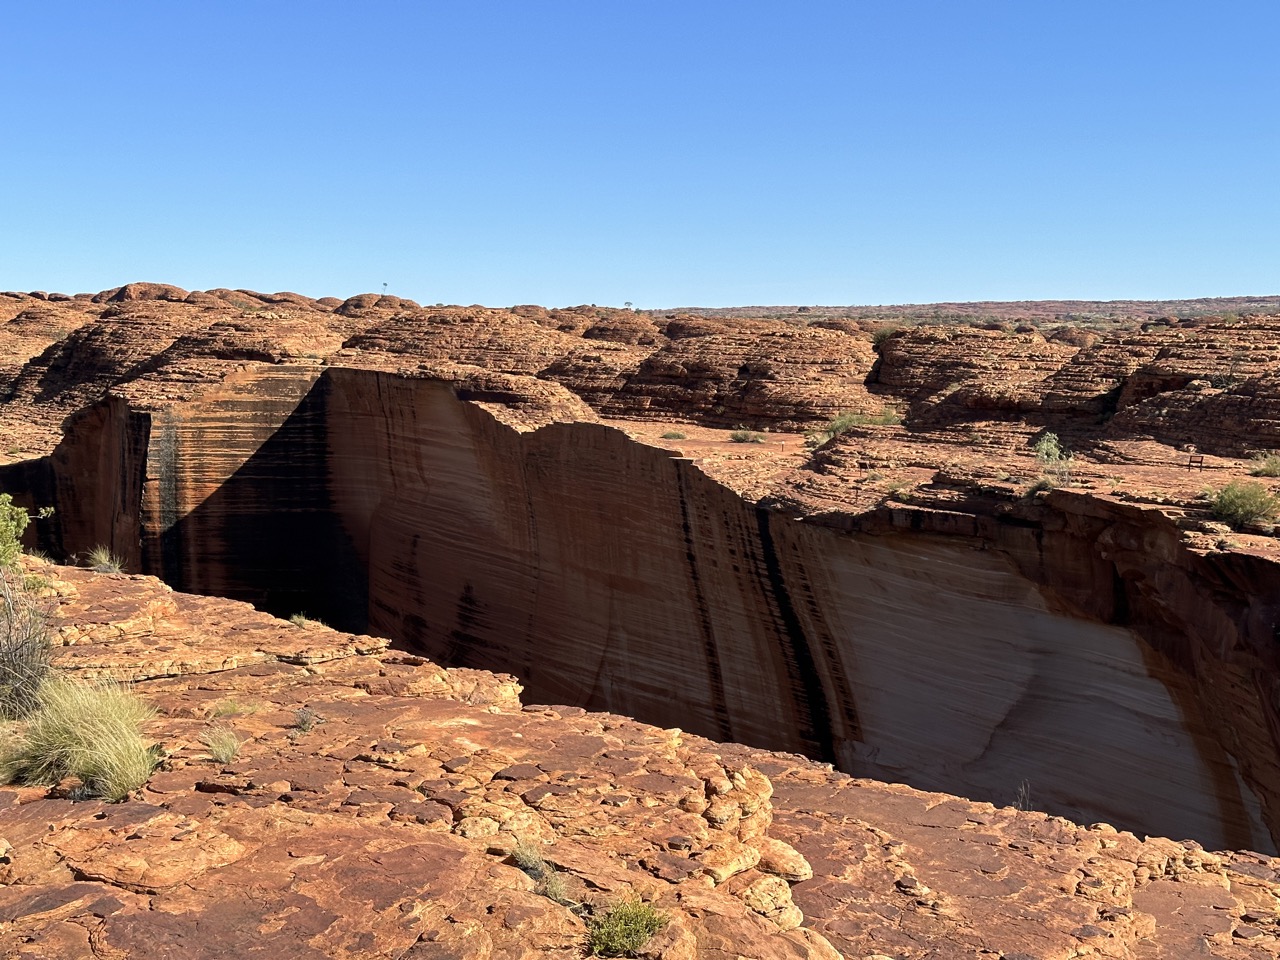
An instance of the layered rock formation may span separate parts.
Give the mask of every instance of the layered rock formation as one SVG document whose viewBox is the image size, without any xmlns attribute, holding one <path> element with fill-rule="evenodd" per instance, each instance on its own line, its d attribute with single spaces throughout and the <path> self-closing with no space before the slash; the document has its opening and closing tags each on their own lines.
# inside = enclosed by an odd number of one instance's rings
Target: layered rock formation
<svg viewBox="0 0 1280 960">
<path fill-rule="evenodd" d="M 106 542 L 130 564 L 186 590 L 244 598 L 280 615 L 301 611 L 346 629 L 376 633 L 449 666 L 510 670 L 538 702 L 567 703 L 829 762 L 855 774 L 1004 802 L 1021 793 L 1046 812 L 1195 840 L 1209 847 L 1274 850 L 1280 824 L 1280 668 L 1273 653 L 1280 589 L 1270 527 L 1237 534 L 1210 521 L 1199 489 L 1246 475 L 1245 455 L 1267 444 L 1266 410 L 1280 402 L 1272 320 L 1115 334 L 916 328 L 873 341 L 856 324 L 741 323 L 602 310 L 430 308 L 376 296 L 329 302 L 228 291 L 133 291 L 104 297 L 110 316 L 86 316 L 86 299 L 66 302 L 84 321 L 15 374 L 1 421 L 51 423 L 72 407 L 59 446 L 0 470 L 0 487 L 59 509 L 42 533 L 49 549 L 69 555 Z M 1046 429 L 1056 429 L 1078 452 L 1064 489 L 1029 497 L 1025 488 L 1044 471 L 1029 446 Z M 871 416 L 811 455 L 791 429 L 842 412 L 873 414 L 888 406 L 903 411 L 902 426 Z M 726 427 L 770 427 L 761 444 L 731 442 Z M 1209 474 L 1186 472 L 1186 441 L 1208 453 Z"/>
<path fill-rule="evenodd" d="M 165 762 L 138 794 L 121 805 L 69 800 L 66 788 L 0 788 L 0 953 L 25 960 L 114 956 L 400 958 L 582 956 L 588 907 L 639 894 L 669 919 L 641 955 L 672 958 L 956 958 L 967 957 L 1262 958 L 1280 955 L 1280 860 L 1249 854 L 1212 854 L 1193 843 L 1147 840 L 1100 825 L 1084 828 L 1054 817 L 847 777 L 796 756 L 767 753 L 575 708 L 524 704 L 513 678 L 437 665 L 387 648 L 386 640 L 285 623 L 230 601 L 174 593 L 155 580 L 30 564 L 57 599 L 58 665 L 83 677 L 126 677 L 159 714 L 145 730 L 164 750 Z M 512 855 L 520 847 L 536 849 L 564 883 L 560 901 L 548 898 Z M 200 738 L 214 728 L 230 730 L 242 743 L 233 761 L 215 762 Z"/>
</svg>

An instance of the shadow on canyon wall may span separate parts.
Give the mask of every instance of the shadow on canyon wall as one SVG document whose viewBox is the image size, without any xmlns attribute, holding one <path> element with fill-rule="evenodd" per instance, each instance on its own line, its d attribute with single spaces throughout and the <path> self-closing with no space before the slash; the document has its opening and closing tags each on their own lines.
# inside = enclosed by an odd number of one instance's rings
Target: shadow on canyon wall
<svg viewBox="0 0 1280 960">
<path fill-rule="evenodd" d="M 570 704 L 830 762 L 848 772 L 1005 804 L 1026 780 L 1039 809 L 1227 848 L 1272 849 L 1269 796 L 1260 805 L 1223 745 L 1237 735 L 1204 713 L 1198 677 L 1125 628 L 1070 616 L 1045 598 L 1008 556 L 967 539 L 901 531 L 875 536 L 836 531 L 749 504 L 687 462 L 594 423 L 559 423 L 524 433 L 508 428 L 443 382 L 360 370 L 329 369 L 317 378 L 294 377 L 268 401 L 224 395 L 215 403 L 178 404 L 147 416 L 102 407 L 46 468 L 30 467 L 26 486 L 51 488 L 82 503 L 62 513 L 63 546 L 78 549 L 106 539 L 177 589 L 244 599 L 282 617 L 302 612 L 342 630 L 378 633 L 448 665 L 512 672 L 526 685 L 525 701 Z"/>
</svg>

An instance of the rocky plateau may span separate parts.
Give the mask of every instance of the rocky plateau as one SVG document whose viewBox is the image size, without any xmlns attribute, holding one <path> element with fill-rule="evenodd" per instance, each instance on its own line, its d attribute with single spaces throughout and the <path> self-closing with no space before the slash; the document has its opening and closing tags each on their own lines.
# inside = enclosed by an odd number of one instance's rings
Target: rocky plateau
<svg viewBox="0 0 1280 960">
<path fill-rule="evenodd" d="M 133 283 L 94 295 L 0 294 L 0 488 L 28 507 L 54 506 L 29 537 L 58 563 L 23 559 L 55 611 L 58 667 L 79 676 L 126 679 L 159 713 L 146 730 L 167 757 L 141 792 L 120 805 L 72 799 L 67 788 L 0 787 L 0 955 L 18 957 L 522 957 L 583 954 L 583 904 L 638 894 L 671 918 L 644 955 L 677 958 L 1280 957 L 1280 544 L 1270 520 L 1231 528 L 1211 516 L 1210 493 L 1251 476 L 1255 456 L 1280 447 L 1280 316 L 1133 316 L 1088 324 L 1009 304 L 996 323 L 867 319 L 814 308 L 786 316 L 433 306 L 373 294 L 341 300 Z M 567 885 L 563 902 L 543 896 L 512 855 L 536 843 Z M 235 761 L 215 763 L 200 738 L 213 725 L 229 725 L 244 742 Z M 123 557 L 127 574 L 99 574 L 70 565 L 98 544 Z M 1052 431 L 1073 457 L 1049 463 L 1033 447 Z"/>
</svg>

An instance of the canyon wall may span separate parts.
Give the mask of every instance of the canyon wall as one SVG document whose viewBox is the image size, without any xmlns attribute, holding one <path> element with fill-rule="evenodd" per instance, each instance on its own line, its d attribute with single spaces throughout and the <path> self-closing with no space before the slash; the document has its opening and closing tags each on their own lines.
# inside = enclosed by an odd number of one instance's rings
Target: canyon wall
<svg viewBox="0 0 1280 960">
<path fill-rule="evenodd" d="M 725 740 L 805 754 L 853 773 L 1007 803 L 1026 785 L 1037 809 L 1223 846 L 1274 850 L 1275 745 L 1272 692 L 1258 683 L 1261 661 L 1245 640 L 1268 612 L 1243 610 L 1223 579 L 1231 570 L 1188 573 L 1171 531 L 1142 534 L 1141 517 L 1072 515 L 1070 499 L 1030 517 L 979 517 L 917 511 L 850 519 L 804 518 L 752 504 L 704 474 L 696 464 L 595 423 L 552 423 L 535 430 L 514 429 L 442 379 L 363 369 L 251 365 L 185 400 L 144 410 L 111 398 L 74 419 L 53 459 L 64 545 L 69 551 L 108 541 L 178 588 L 250 599 L 277 614 L 304 612 L 339 626 L 384 634 L 449 665 L 513 671 L 526 686 L 528 700 L 603 709 Z"/>
</svg>

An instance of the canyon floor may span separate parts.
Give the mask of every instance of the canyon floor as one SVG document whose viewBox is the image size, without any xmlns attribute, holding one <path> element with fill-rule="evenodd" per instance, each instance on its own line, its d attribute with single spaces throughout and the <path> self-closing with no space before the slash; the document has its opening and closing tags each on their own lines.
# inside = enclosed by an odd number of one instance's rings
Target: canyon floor
<svg viewBox="0 0 1280 960">
<path fill-rule="evenodd" d="M 841 316 L 725 317 L 582 309 L 430 307 L 374 294 L 345 301 L 134 284 L 93 295 L 0 294 L 0 490 L 57 512 L 32 533 L 60 561 L 106 543 L 137 573 L 106 574 L 24 557 L 55 614 L 57 667 L 79 677 L 127 680 L 158 712 L 145 730 L 166 756 L 144 789 L 120 805 L 74 799 L 71 788 L 0 787 L 0 953 L 20 958 L 217 957 L 483 958 L 584 955 L 586 905 L 638 894 L 670 917 L 642 956 L 1037 960 L 1280 956 L 1280 860 L 1268 855 L 1280 821 L 1280 673 L 1274 652 L 1280 593 L 1274 521 L 1228 525 L 1211 515 L 1210 496 L 1232 481 L 1256 482 L 1257 456 L 1280 447 L 1280 317 L 1132 316 L 1092 327 L 1039 310 L 971 323 L 911 323 Z M 335 598 L 356 573 L 363 584 L 333 609 L 372 611 L 356 632 L 270 615 Z M 1187 825 L 1208 842 L 1056 817 L 1044 807 Z M 514 859 L 518 845 L 538 844 L 566 887 L 551 900 Z M 227 727 L 243 742 L 234 761 L 216 763 L 200 737 Z M 1068 461 L 1035 453 L 1047 431 L 1073 453 Z M 958 785 L 953 793 L 923 791 L 889 779 Z M 273 531 L 321 530 L 280 549 Z M 527 691 L 573 693 L 573 701 L 543 705 Z"/>
</svg>

